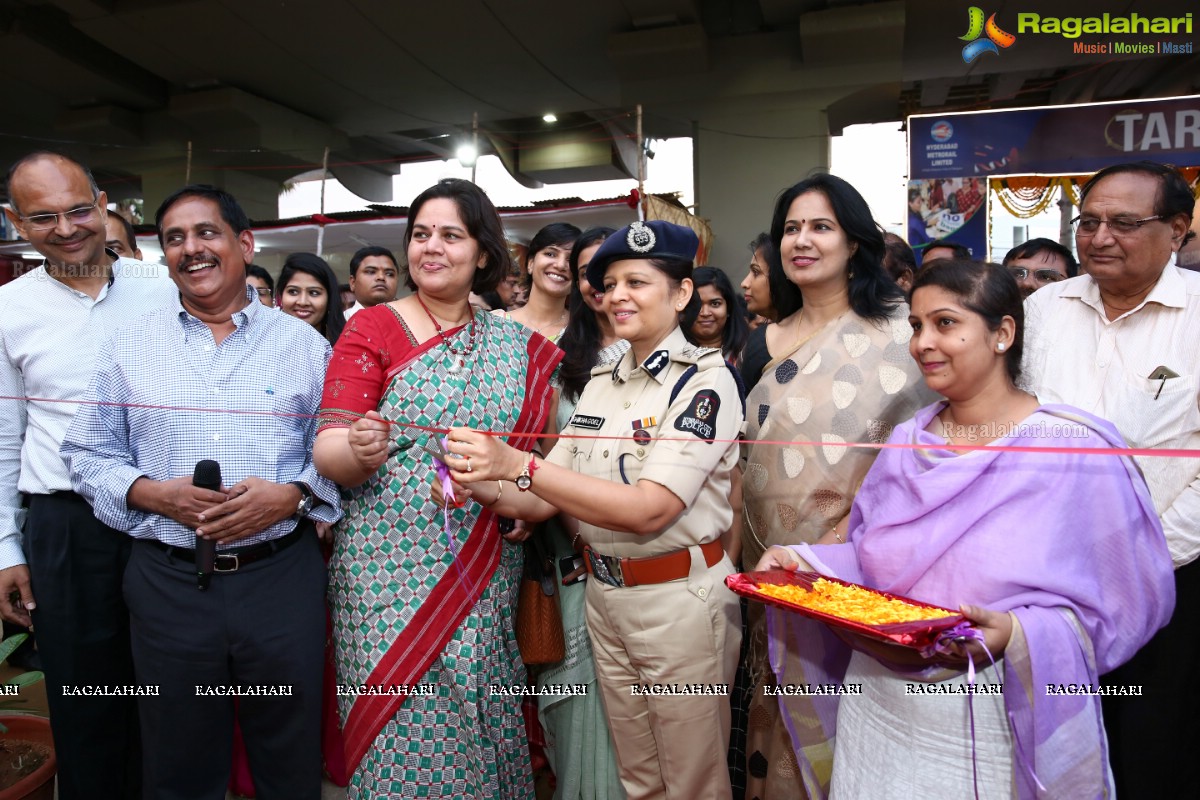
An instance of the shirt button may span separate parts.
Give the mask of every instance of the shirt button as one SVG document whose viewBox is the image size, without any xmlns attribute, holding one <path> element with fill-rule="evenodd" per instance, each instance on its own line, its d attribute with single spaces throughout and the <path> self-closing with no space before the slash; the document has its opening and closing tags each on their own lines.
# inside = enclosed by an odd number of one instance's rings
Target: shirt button
<svg viewBox="0 0 1200 800">
<path fill-rule="evenodd" d="M 211 390 L 213 394 L 220 394 L 220 389 L 215 387 Z"/>
<path fill-rule="evenodd" d="M 644 448 L 638 448 L 636 451 L 636 455 L 640 457 L 642 457 L 646 454 Z"/>
<path fill-rule="evenodd" d="M 577 454 L 578 450 L 577 446 L 572 445 L 574 446 L 571 446 L 570 451 L 572 454 Z"/>
<path fill-rule="evenodd" d="M 707 595 L 707 591 L 704 587 L 697 590 L 697 596 L 703 600 Z"/>
<path fill-rule="evenodd" d="M 1097 360 L 1097 366 L 1102 368 L 1107 366 L 1107 361 L 1103 360 L 1099 360 L 1098 362 Z"/>
<path fill-rule="evenodd" d="M 215 441 L 219 440 L 220 436 L 219 434 L 213 434 L 212 439 Z"/>
<path fill-rule="evenodd" d="M 627 400 L 624 404 L 624 408 L 628 409 L 630 406 L 632 404 L 628 401 Z"/>
<path fill-rule="evenodd" d="M 602 456 L 606 458 L 609 456 L 609 452 L 608 450 L 604 450 L 602 454 Z"/>
</svg>

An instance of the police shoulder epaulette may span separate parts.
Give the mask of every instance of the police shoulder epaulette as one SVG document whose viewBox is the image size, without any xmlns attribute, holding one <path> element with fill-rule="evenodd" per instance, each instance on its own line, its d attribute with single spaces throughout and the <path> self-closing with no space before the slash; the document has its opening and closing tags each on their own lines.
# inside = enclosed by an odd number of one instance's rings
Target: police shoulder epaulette
<svg viewBox="0 0 1200 800">
<path fill-rule="evenodd" d="M 724 360 L 719 348 L 702 347 L 688 345 L 672 355 L 672 359 L 678 363 L 693 364 L 705 369 L 723 364 Z"/>
</svg>

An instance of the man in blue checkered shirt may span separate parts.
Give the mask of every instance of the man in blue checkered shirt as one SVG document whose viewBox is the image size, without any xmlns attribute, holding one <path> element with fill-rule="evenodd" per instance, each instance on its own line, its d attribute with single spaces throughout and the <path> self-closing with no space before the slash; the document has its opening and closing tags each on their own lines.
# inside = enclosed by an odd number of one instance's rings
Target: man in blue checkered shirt
<svg viewBox="0 0 1200 800">
<path fill-rule="evenodd" d="M 230 767 L 235 696 L 239 698 L 238 715 L 259 798 L 301 800 L 320 796 L 321 758 L 319 741 L 326 576 L 313 521 L 333 523 L 341 516 L 337 487 L 314 470 L 310 456 L 330 345 L 308 325 L 260 303 L 245 282 L 245 267 L 255 252 L 248 218 L 232 196 L 214 187 L 191 185 L 170 196 L 157 211 L 158 234 L 179 295 L 176 301 L 115 335 L 101 350 L 91 389 L 95 404 L 81 405 L 62 447 L 76 490 L 90 501 L 99 520 L 135 538 L 123 586 L 130 613 L 135 668 L 140 686 L 157 686 L 159 695 L 138 698 L 144 745 L 144 791 L 153 798 L 223 798 Z M 195 554 L 198 535 L 217 544 L 215 573 L 200 592 Z M 220 463 L 222 482 L 218 490 L 193 486 L 193 468 L 206 458 Z"/>
</svg>

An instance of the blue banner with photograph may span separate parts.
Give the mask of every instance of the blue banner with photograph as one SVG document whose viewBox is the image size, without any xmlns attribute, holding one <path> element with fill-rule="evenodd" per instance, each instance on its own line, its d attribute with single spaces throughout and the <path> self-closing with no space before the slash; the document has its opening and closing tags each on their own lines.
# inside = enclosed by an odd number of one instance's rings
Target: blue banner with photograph
<svg viewBox="0 0 1200 800">
<path fill-rule="evenodd" d="M 910 163 L 910 180 L 1016 174 L 1089 174 L 1110 165 L 1145 159 L 1177 166 L 1200 166 L 1200 95 L 1156 100 L 1134 100 L 1084 105 L 913 116 L 908 119 Z"/>
</svg>

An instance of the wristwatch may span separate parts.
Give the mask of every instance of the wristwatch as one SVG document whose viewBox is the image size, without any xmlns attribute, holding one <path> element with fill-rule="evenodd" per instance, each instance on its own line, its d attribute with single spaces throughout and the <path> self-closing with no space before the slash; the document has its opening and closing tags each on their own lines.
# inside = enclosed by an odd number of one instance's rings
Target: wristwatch
<svg viewBox="0 0 1200 800">
<path fill-rule="evenodd" d="M 532 481 L 532 475 L 538 467 L 536 463 L 536 456 L 531 455 L 529 462 L 517 477 L 514 482 L 518 490 L 522 492 L 528 491 L 531 487 Z"/>
<path fill-rule="evenodd" d="M 297 506 L 295 518 L 303 518 L 311 511 L 314 505 L 314 497 L 310 488 L 304 483 L 300 481 L 293 481 L 288 484 L 298 488 L 301 494 L 301 498 Z"/>
</svg>

